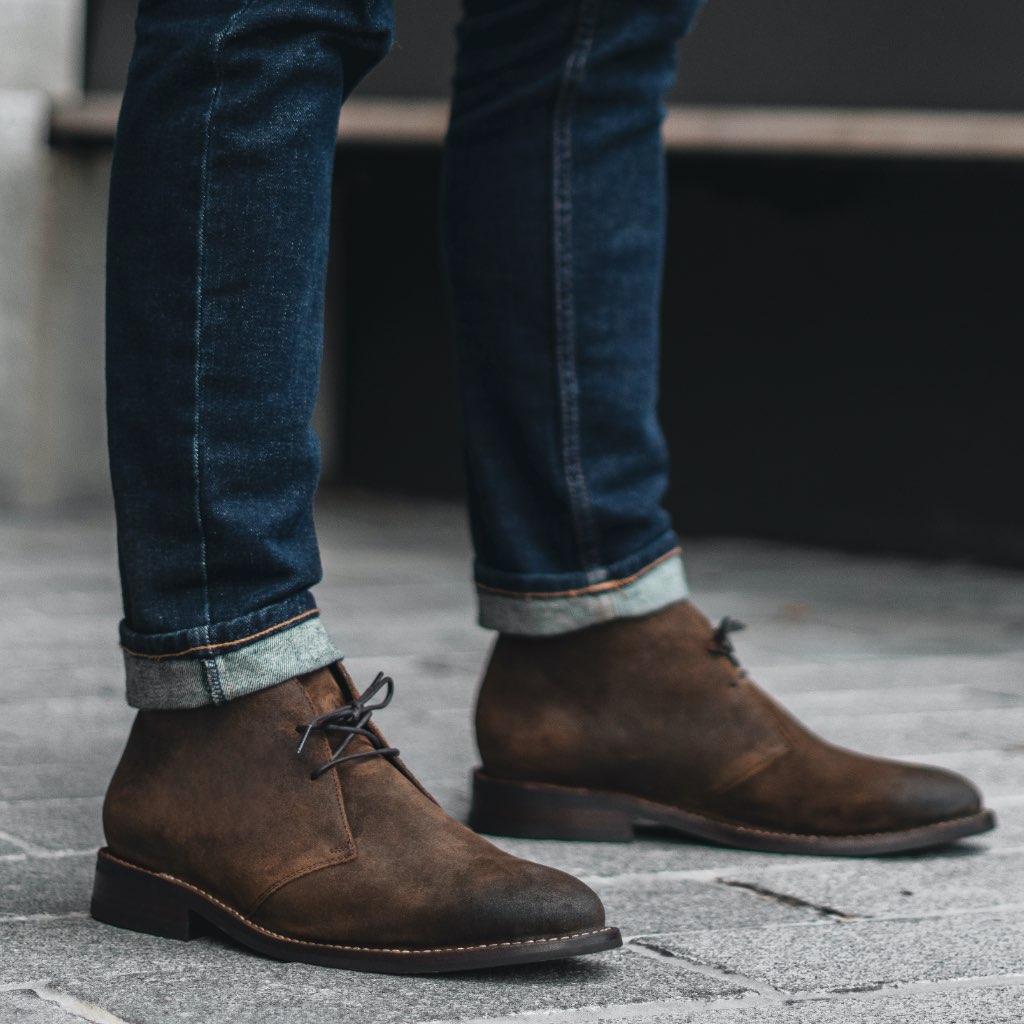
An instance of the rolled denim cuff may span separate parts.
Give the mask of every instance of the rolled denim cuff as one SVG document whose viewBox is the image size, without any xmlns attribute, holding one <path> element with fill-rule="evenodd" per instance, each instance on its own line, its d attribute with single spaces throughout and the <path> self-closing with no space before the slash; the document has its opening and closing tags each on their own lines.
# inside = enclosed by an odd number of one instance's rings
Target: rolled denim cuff
<svg viewBox="0 0 1024 1024">
<path fill-rule="evenodd" d="M 688 597 L 689 591 L 680 550 L 676 547 L 630 575 L 611 579 L 575 590 L 549 593 L 536 592 L 519 594 L 478 583 L 479 625 L 505 633 L 530 636 L 545 636 L 570 632 L 613 619 L 644 616 Z"/>
<path fill-rule="evenodd" d="M 186 709 L 219 704 L 268 688 L 295 676 L 318 669 L 343 657 L 329 637 L 319 618 L 318 610 L 314 608 L 260 631 L 254 636 L 208 645 L 176 654 L 154 654 L 123 648 L 126 671 L 128 704 L 134 707 L 159 710 Z"/>
</svg>

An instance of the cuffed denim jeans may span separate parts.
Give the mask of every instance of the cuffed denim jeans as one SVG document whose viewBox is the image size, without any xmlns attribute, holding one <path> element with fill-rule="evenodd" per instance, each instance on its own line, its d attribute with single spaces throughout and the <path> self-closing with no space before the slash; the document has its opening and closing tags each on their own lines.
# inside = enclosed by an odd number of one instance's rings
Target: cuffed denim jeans
<svg viewBox="0 0 1024 1024">
<path fill-rule="evenodd" d="M 108 253 L 108 424 L 124 606 L 121 634 L 131 704 L 153 708 L 193 707 L 240 697 L 341 657 L 319 620 L 311 589 L 322 577 L 312 512 L 320 452 L 311 424 L 320 364 L 331 180 L 339 111 L 346 96 L 391 46 L 390 5 L 382 0 L 143 0 L 114 157 Z M 661 502 L 666 482 L 666 449 L 655 415 L 665 192 L 660 130 L 664 94 L 674 75 L 676 42 L 691 25 L 700 0 L 465 0 L 445 157 L 444 227 L 464 413 L 470 508 L 481 624 L 529 636 L 565 632 L 612 618 L 644 614 L 687 596 L 678 542 Z"/>
</svg>

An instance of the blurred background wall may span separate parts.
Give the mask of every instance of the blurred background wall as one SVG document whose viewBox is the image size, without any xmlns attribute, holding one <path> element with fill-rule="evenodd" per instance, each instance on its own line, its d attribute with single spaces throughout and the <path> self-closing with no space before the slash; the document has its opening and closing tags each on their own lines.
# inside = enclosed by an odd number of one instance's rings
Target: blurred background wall
<svg viewBox="0 0 1024 1024">
<path fill-rule="evenodd" d="M 1019 272 L 1024 158 L 913 154 L 895 145 L 884 156 L 675 150 L 670 157 L 670 236 L 664 316 L 663 417 L 673 452 L 670 504 L 684 534 L 729 533 L 1024 565 L 1024 508 L 1015 477 L 1022 457 L 1019 379 L 1011 363 L 1024 334 Z M 110 139 L 45 147 L 46 96 L 82 84 L 89 90 L 120 90 L 130 49 L 134 1 L 0 0 L 0 14 L 20 11 L 24 69 L 2 78 L 9 119 L 13 92 L 36 99 L 28 165 L 0 155 L 0 219 L 28 218 L 45 266 L 25 271 L 8 241 L 0 294 L 0 371 L 35 351 L 33 375 L 50 383 L 37 392 L 4 384 L 4 444 L 20 439 L 0 457 L 0 500 L 44 506 L 106 493 L 99 408 L 101 224 Z M 438 146 L 392 142 L 346 146 L 338 160 L 322 426 L 328 482 L 455 496 L 462 486 L 451 359 L 437 254 Z M 911 0 L 825 7 L 814 0 L 713 0 L 682 50 L 675 105 L 961 111 L 966 125 L 977 111 L 1024 112 L 1024 77 L 1019 71 L 1024 8 L 1017 0 L 984 0 L 968 8 Z M 359 92 L 401 103 L 446 95 L 457 0 L 397 0 L 398 45 Z M 40 212 L 29 214 L 16 189 L 31 192 Z M 41 39 L 42 24 L 79 26 Z M 11 327 L 31 305 L 34 327 Z M 48 79 L 31 69 L 60 66 Z"/>
<path fill-rule="evenodd" d="M 886 106 L 974 109 L 1024 109 L 1024 76 L 1020 71 L 1024 8 L 1018 0 L 981 0 L 967 7 L 924 0 L 861 0 L 856 4 L 826 5 L 817 0 L 711 0 L 700 18 L 699 29 L 686 44 L 679 83 L 672 96 L 675 101 L 700 103 Z M 364 91 L 393 96 L 446 95 L 459 0 L 394 0 L 397 28 L 397 49 L 363 86 Z M 130 27 L 136 0 L 92 0 L 90 6 L 88 84 L 93 89 L 120 89 L 131 46 Z"/>
</svg>

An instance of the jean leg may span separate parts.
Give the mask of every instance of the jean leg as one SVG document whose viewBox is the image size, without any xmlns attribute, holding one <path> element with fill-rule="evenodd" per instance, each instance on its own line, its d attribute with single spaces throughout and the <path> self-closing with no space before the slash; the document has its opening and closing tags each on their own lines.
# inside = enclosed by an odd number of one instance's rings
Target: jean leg
<svg viewBox="0 0 1024 1024">
<path fill-rule="evenodd" d="M 661 502 L 666 484 L 666 449 L 656 415 L 660 296 L 664 242 L 665 182 L 661 129 L 664 95 L 674 77 L 676 43 L 695 18 L 699 0 L 465 0 L 446 153 L 445 240 L 460 364 L 471 516 L 482 624 L 505 631 L 532 634 L 560 632 L 622 615 L 644 614 L 687 594 L 677 540 Z"/>
<path fill-rule="evenodd" d="M 221 702 L 320 666 L 339 656 L 320 624 L 309 589 L 321 575 L 312 511 L 320 454 L 310 423 L 318 385 L 332 167 L 339 110 L 344 97 L 391 45 L 391 11 L 387 0 L 141 0 L 137 36 L 115 148 L 108 241 L 108 427 L 124 605 L 121 639 L 126 658 L 130 702 L 145 707 L 182 707 Z"/>
</svg>

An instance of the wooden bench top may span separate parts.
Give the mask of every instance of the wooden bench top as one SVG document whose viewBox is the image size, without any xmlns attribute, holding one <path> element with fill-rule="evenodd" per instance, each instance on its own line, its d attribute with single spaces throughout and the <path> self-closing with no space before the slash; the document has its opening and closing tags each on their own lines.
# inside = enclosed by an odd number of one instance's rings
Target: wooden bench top
<svg viewBox="0 0 1024 1024">
<path fill-rule="evenodd" d="M 917 110 L 687 106 L 670 106 L 664 130 L 669 153 L 705 152 L 758 154 L 1000 160 L 1024 158 L 1024 114 L 991 112 L 937 112 Z M 339 145 L 436 147 L 442 142 L 447 120 L 448 103 L 437 99 L 389 99 L 355 97 L 346 104 L 339 129 Z M 120 103 L 120 94 L 99 93 L 55 104 L 50 132 L 54 144 L 104 144 L 113 140 Z"/>
</svg>

